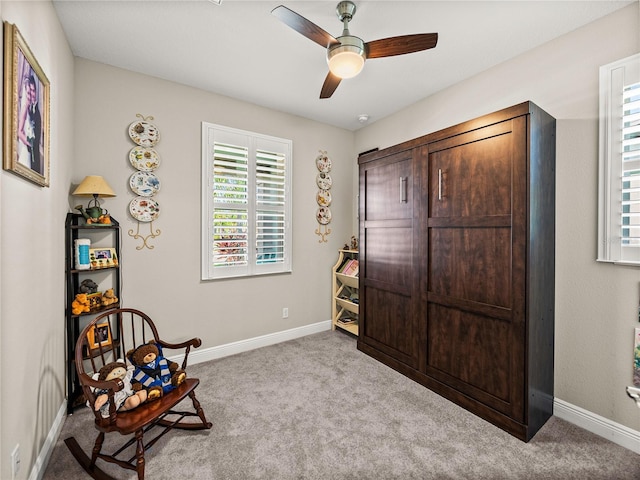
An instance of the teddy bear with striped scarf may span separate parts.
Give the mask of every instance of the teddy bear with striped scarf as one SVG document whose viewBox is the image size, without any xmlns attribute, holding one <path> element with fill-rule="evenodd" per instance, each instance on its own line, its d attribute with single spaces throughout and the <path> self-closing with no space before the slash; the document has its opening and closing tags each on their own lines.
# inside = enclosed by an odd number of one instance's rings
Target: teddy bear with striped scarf
<svg viewBox="0 0 640 480">
<path fill-rule="evenodd" d="M 186 372 L 180 369 L 178 364 L 167 359 L 163 355 L 161 346 L 151 339 L 151 341 L 127 352 L 127 358 L 134 367 L 133 377 L 131 381 L 133 390 L 138 391 L 143 389 L 147 391 L 147 400 L 153 400 L 161 397 L 183 383 L 186 377 Z"/>
</svg>

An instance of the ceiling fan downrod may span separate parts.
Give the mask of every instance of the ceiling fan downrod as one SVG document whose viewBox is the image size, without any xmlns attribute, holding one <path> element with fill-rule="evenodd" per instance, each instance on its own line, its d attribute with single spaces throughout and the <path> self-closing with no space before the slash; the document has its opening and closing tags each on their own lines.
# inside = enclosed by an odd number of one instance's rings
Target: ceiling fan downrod
<svg viewBox="0 0 640 480">
<path fill-rule="evenodd" d="M 350 1 L 342 1 L 338 3 L 336 9 L 336 13 L 340 21 L 343 22 L 343 36 L 349 35 L 348 25 L 354 15 L 356 11 L 356 7 L 354 3 Z"/>
</svg>

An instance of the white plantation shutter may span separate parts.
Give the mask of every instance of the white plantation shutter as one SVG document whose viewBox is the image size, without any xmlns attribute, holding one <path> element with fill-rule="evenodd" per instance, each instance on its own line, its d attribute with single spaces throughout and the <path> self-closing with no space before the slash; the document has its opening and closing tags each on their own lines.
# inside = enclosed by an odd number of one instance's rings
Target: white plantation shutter
<svg viewBox="0 0 640 480">
<path fill-rule="evenodd" d="M 640 82 L 631 85 L 625 86 L 623 92 L 622 120 L 622 247 L 640 247 Z"/>
<path fill-rule="evenodd" d="M 600 67 L 600 165 L 598 249 L 598 260 L 626 264 L 640 264 L 640 54 Z"/>
<path fill-rule="evenodd" d="M 213 164 L 213 226 L 212 245 L 214 266 L 246 266 L 248 262 L 248 148 L 216 143 L 214 147 Z"/>
<path fill-rule="evenodd" d="M 210 279 L 287 272 L 291 271 L 291 141 L 252 133 L 211 124 L 203 123 L 203 226 L 202 279 Z"/>
<path fill-rule="evenodd" d="M 257 207 L 256 214 L 257 264 L 271 263 L 283 263 L 285 259 L 285 226 L 286 218 L 285 214 L 286 200 L 286 158 L 284 154 L 258 150 L 256 158 L 257 162 L 256 173 L 256 201 Z"/>
</svg>

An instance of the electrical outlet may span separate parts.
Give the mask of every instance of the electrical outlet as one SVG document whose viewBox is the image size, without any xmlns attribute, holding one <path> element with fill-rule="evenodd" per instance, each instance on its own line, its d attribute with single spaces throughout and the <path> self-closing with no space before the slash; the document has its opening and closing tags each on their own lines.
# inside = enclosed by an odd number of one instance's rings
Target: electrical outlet
<svg viewBox="0 0 640 480">
<path fill-rule="evenodd" d="M 288 309 L 286 306 L 282 311 L 282 318 L 288 318 L 289 314 Z"/>
<path fill-rule="evenodd" d="M 12 479 L 15 479 L 20 470 L 20 457 L 19 444 L 16 444 L 16 445 L 11 454 L 11 463 L 12 475 Z"/>
</svg>

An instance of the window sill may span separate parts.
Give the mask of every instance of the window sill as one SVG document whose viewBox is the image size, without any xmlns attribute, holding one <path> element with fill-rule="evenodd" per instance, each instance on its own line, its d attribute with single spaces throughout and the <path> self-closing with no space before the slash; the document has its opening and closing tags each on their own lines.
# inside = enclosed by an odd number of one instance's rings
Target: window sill
<svg viewBox="0 0 640 480">
<path fill-rule="evenodd" d="M 608 263 L 614 265 L 625 266 L 640 267 L 640 261 L 620 260 L 597 259 L 596 259 L 597 263 Z"/>
</svg>

